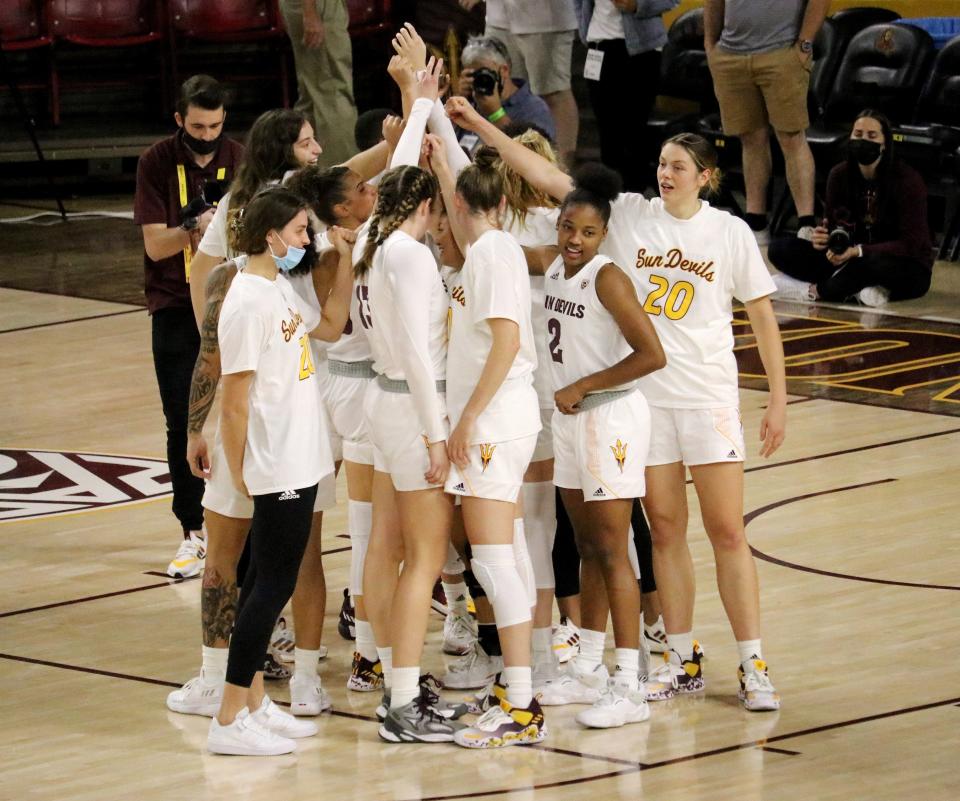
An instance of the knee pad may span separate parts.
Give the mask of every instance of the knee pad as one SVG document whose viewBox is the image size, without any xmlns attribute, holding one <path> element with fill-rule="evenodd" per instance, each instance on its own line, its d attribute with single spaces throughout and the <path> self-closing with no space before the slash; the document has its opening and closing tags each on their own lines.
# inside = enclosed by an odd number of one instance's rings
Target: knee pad
<svg viewBox="0 0 960 801">
<path fill-rule="evenodd" d="M 464 573 L 465 567 L 452 543 L 448 545 L 448 552 L 447 561 L 442 568 L 442 572 L 449 575 L 459 575 Z"/>
<path fill-rule="evenodd" d="M 530 555 L 527 548 L 525 532 L 524 521 L 518 518 L 514 522 L 514 536 L 513 545 L 514 555 L 517 571 L 523 581 L 530 607 L 537 606 L 537 583 Z"/>
<path fill-rule="evenodd" d="M 352 596 L 363 596 L 363 575 L 365 558 L 369 544 L 372 521 L 372 503 L 348 500 L 348 528 L 351 544 L 350 591 Z"/>
<path fill-rule="evenodd" d="M 526 547 L 532 566 L 536 589 L 555 589 L 555 579 L 552 555 L 556 531 L 556 511 L 554 486 L 545 482 L 523 484 L 524 531 Z"/>
<path fill-rule="evenodd" d="M 513 544 L 509 545 L 474 545 L 471 568 L 479 584 L 483 587 L 494 611 L 497 628 L 500 629 L 526 622 L 531 620 L 530 606 L 526 587 L 517 570 Z"/>
</svg>

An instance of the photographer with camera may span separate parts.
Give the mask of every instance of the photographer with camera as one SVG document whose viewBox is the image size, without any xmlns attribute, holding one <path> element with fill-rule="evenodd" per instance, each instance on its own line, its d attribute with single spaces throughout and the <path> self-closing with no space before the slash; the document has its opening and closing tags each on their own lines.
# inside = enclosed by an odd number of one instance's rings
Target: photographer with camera
<svg viewBox="0 0 960 801">
<path fill-rule="evenodd" d="M 927 216 L 927 191 L 921 175 L 894 156 L 891 123 L 882 113 L 864 109 L 855 120 L 847 146 L 847 159 L 832 169 L 827 180 L 825 218 L 808 239 L 797 236 L 771 242 L 767 258 L 782 273 L 773 277 L 778 289 L 775 297 L 786 300 L 845 302 L 853 299 L 873 308 L 894 301 L 922 297 L 929 289 L 934 258 Z"/>
<path fill-rule="evenodd" d="M 532 93 L 526 81 L 511 77 L 512 62 L 506 46 L 496 37 L 470 37 L 462 54 L 463 71 L 460 78 L 458 94 L 468 99 L 486 119 L 502 130 L 515 126 L 534 126 L 542 130 L 553 141 L 556 137 L 556 127 L 549 108 L 544 100 Z M 460 143 L 468 152 L 472 152 L 480 142 L 475 134 L 467 133 L 460 136 Z"/>
<path fill-rule="evenodd" d="M 205 550 L 201 501 L 205 483 L 191 475 L 186 462 L 188 401 L 191 376 L 201 343 L 190 299 L 190 264 L 199 242 L 213 216 L 213 188 L 220 183 L 232 181 L 243 152 L 242 145 L 222 135 L 225 116 L 223 88 L 213 77 L 198 74 L 186 80 L 181 88 L 174 117 L 179 131 L 150 147 L 138 161 L 133 221 L 141 226 L 144 240 L 145 296 L 152 319 L 152 350 L 167 432 L 167 459 L 173 487 L 172 509 L 183 529 L 183 542 L 167 569 L 168 576 L 186 578 L 201 572 Z"/>
</svg>

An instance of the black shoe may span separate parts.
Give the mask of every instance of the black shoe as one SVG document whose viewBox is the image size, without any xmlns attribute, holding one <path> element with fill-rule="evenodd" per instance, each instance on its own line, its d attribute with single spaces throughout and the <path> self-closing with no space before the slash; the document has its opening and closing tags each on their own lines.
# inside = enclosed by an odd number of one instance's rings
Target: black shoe
<svg viewBox="0 0 960 801">
<path fill-rule="evenodd" d="M 356 639 L 354 609 L 350 599 L 349 589 L 344 589 L 344 598 L 339 615 L 338 626 L 338 632 L 343 639 L 353 641 Z"/>
</svg>

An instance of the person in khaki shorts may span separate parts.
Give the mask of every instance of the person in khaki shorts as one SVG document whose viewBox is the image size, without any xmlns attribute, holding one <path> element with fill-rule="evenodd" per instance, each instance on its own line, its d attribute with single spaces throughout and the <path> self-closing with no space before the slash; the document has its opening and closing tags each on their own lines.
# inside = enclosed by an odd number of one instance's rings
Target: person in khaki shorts
<svg viewBox="0 0 960 801">
<path fill-rule="evenodd" d="M 787 179 L 799 218 L 798 236 L 808 236 L 813 230 L 815 163 L 804 133 L 808 126 L 807 95 L 813 58 L 812 44 L 829 8 L 829 0 L 706 0 L 704 17 L 705 47 L 719 105 L 724 134 L 741 138 L 746 196 L 746 220 L 762 245 L 769 240 L 766 202 L 771 170 L 769 128 L 773 129 L 784 155 Z"/>
</svg>

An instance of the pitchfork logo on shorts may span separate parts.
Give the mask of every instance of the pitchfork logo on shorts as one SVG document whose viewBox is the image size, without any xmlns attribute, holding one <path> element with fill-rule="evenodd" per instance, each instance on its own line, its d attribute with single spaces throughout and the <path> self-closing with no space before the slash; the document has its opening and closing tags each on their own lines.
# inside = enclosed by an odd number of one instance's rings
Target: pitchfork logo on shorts
<svg viewBox="0 0 960 801">
<path fill-rule="evenodd" d="M 172 488 L 166 461 L 147 458 L 98 454 L 31 450 L 0 449 L 0 520 L 22 520 L 134 503 L 171 494 Z"/>
<path fill-rule="evenodd" d="M 620 442 L 622 441 L 618 438 L 615 444 L 610 447 L 621 473 L 623 473 L 624 466 L 627 454 L 627 444 Z"/>
<path fill-rule="evenodd" d="M 482 444 L 479 446 L 482 465 L 482 471 L 484 473 L 493 456 L 496 446 L 491 444 Z"/>
</svg>

